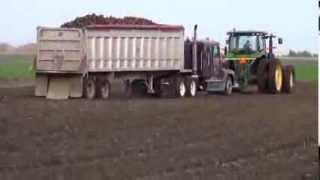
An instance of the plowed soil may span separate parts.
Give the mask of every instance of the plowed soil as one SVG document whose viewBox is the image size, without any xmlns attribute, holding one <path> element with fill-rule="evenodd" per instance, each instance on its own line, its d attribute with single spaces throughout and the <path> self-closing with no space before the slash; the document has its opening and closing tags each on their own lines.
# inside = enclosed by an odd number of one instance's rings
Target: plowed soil
<svg viewBox="0 0 320 180">
<path fill-rule="evenodd" d="M 133 179 L 147 180 L 152 179 L 221 179 L 225 180 L 242 179 L 281 179 L 318 179 L 318 150 L 316 145 L 317 133 L 317 84 L 298 82 L 295 93 L 290 95 L 275 95 L 259 94 L 254 91 L 242 94 L 236 93 L 229 97 L 218 95 L 211 95 L 201 94 L 195 98 L 175 99 L 161 99 L 150 97 L 143 97 L 127 99 L 118 91 L 114 92 L 112 98 L 107 101 L 96 100 L 90 101 L 82 99 L 62 101 L 54 101 L 33 97 L 33 87 L 12 87 L 0 88 L 0 180 L 20 179 L 27 180 L 60 179 L 58 180 Z"/>
</svg>

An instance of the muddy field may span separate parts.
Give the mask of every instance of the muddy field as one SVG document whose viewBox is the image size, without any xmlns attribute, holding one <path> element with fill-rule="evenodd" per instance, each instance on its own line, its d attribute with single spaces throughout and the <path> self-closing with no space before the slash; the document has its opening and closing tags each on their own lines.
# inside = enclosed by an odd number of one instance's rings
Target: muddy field
<svg viewBox="0 0 320 180">
<path fill-rule="evenodd" d="M 89 101 L 85 100 L 51 101 L 33 97 L 33 87 L 12 87 L 0 88 L 0 180 L 23 179 L 38 180 L 47 179 L 69 180 L 122 179 L 138 179 L 142 180 L 157 179 L 223 179 L 227 180 L 240 179 L 318 179 L 318 150 L 316 146 L 317 132 L 317 86 L 313 83 L 298 82 L 295 94 L 289 95 L 268 95 L 251 92 L 244 94 L 236 93 L 230 97 L 202 94 L 195 98 L 177 99 L 160 99 L 149 97 L 143 97 L 127 99 L 118 93 L 114 94 L 112 99 L 108 101 Z"/>
</svg>

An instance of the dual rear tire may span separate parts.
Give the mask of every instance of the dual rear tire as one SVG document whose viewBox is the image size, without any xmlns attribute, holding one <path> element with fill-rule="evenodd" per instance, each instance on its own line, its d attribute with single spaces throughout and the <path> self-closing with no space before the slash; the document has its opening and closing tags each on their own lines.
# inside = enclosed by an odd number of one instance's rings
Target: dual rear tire
<svg viewBox="0 0 320 180">
<path fill-rule="evenodd" d="M 189 97 L 193 97 L 197 95 L 197 82 L 195 79 L 187 77 L 187 78 L 182 77 L 178 76 L 180 77 L 175 77 L 166 79 L 158 80 L 156 81 L 154 89 L 155 89 L 157 95 L 161 97 L 168 98 L 176 97 L 180 98 Z"/>
<path fill-rule="evenodd" d="M 84 97 L 91 100 L 97 98 L 103 99 L 107 99 L 110 97 L 111 85 L 107 77 L 100 77 L 92 76 L 88 76 L 88 77 L 84 79 L 83 87 L 83 91 Z"/>
<path fill-rule="evenodd" d="M 272 60 L 268 61 L 264 59 L 261 59 L 258 66 L 257 76 L 257 80 L 258 88 L 260 92 L 265 93 L 277 94 L 282 92 L 285 93 L 291 93 L 294 87 L 294 70 L 293 66 L 282 66 L 280 61 L 277 59 Z"/>
</svg>

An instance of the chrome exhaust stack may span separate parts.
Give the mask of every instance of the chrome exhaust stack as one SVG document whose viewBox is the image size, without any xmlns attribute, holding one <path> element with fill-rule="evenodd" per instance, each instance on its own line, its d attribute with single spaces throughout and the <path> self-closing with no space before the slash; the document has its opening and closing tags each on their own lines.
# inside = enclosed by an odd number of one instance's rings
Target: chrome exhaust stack
<svg viewBox="0 0 320 180">
<path fill-rule="evenodd" d="M 193 46 L 192 53 L 193 55 L 192 60 L 193 68 L 192 66 L 192 71 L 194 75 L 197 75 L 197 70 L 198 72 L 197 65 L 197 33 L 198 25 L 195 25 L 194 28 Z"/>
</svg>

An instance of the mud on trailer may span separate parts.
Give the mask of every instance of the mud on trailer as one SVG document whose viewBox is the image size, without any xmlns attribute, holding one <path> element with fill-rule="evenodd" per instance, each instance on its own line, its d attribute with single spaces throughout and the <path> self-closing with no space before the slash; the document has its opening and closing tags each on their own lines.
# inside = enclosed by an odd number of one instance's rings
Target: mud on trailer
<svg viewBox="0 0 320 180">
<path fill-rule="evenodd" d="M 85 97 L 89 99 L 100 98 L 106 99 L 110 97 L 111 79 L 118 79 L 123 80 L 125 87 L 125 93 L 129 95 L 134 92 L 151 93 L 163 97 L 173 97 L 196 96 L 198 90 L 205 90 L 210 84 L 210 91 L 222 91 L 227 94 L 231 94 L 230 88 L 233 84 L 234 75 L 233 71 L 226 69 L 222 66 L 219 44 L 214 42 L 204 41 L 197 41 L 197 26 L 195 26 L 193 41 L 185 41 L 183 26 L 159 25 L 94 25 L 82 29 L 60 28 L 52 28 L 38 27 L 37 41 L 38 47 L 36 62 L 36 79 L 35 96 L 44 96 L 50 99 L 57 99 L 78 98 Z"/>
</svg>

